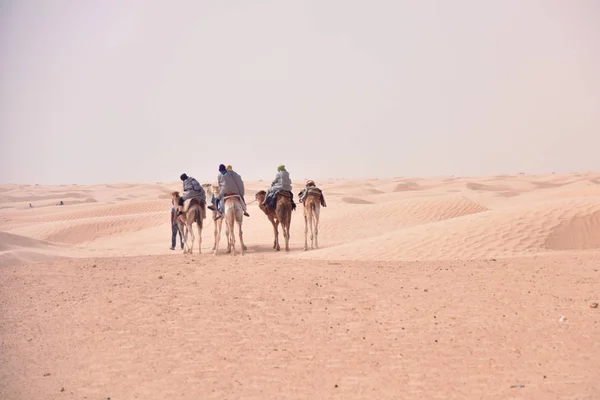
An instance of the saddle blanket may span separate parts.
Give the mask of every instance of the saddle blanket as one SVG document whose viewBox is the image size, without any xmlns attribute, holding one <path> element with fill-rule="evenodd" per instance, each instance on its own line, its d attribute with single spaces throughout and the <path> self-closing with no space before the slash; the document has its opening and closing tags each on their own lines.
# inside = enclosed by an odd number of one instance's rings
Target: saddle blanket
<svg viewBox="0 0 600 400">
<path fill-rule="evenodd" d="M 223 198 L 224 200 L 235 197 L 240 198 L 238 199 L 242 200 L 241 196 L 238 194 L 231 194 L 227 195 L 227 194 L 223 196 Z"/>
<path fill-rule="evenodd" d="M 293 194 L 292 192 L 280 190 L 276 193 L 272 192 L 268 193 L 265 202 L 266 205 L 273 209 L 277 208 L 276 207 L 276 203 L 278 195 L 279 196 L 290 198 L 292 200 L 292 204 L 295 209 L 295 205 L 293 202 Z"/>
<path fill-rule="evenodd" d="M 195 203 L 201 205 L 202 203 L 202 201 L 197 197 L 193 197 L 195 198 L 188 199 L 184 201 L 183 211 L 185 214 L 188 210 L 193 200 L 194 202 Z"/>
</svg>

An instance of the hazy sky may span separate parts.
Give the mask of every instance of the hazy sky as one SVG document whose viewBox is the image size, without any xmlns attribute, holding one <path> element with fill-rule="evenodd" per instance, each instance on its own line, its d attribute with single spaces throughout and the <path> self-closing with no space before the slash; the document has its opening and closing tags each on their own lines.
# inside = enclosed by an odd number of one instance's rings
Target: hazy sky
<svg viewBox="0 0 600 400">
<path fill-rule="evenodd" d="M 596 0 L 455 0 L 451 1 L 249 0 L 0 0 L 0 183 L 84 183 L 176 181 L 183 171 L 201 180 L 215 180 L 218 163 L 231 164 L 246 179 L 272 179 L 280 162 L 286 164 L 293 179 L 489 174 L 527 172 L 600 171 L 600 3 Z"/>
</svg>

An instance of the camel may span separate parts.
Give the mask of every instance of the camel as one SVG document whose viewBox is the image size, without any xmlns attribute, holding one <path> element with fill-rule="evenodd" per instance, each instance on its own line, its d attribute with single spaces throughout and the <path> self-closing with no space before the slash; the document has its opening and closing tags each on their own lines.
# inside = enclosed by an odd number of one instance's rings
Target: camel
<svg viewBox="0 0 600 400">
<path fill-rule="evenodd" d="M 195 221 L 198 228 L 198 239 L 199 243 L 198 246 L 199 254 L 201 254 L 203 219 L 205 219 L 206 214 L 205 207 L 205 202 L 200 200 L 199 198 L 195 198 L 190 201 L 190 204 L 186 212 L 179 216 L 176 221 L 177 221 L 178 228 L 183 234 L 184 244 L 185 242 L 184 254 L 193 254 L 193 250 L 195 238 L 192 225 Z M 177 204 L 180 197 L 179 192 L 176 191 L 171 193 L 174 204 Z M 188 233 L 191 233 L 191 248 L 188 243 Z"/>
<path fill-rule="evenodd" d="M 216 249 L 217 241 L 217 237 L 221 228 L 224 219 L 220 218 L 219 220 L 215 221 L 216 216 L 218 215 L 218 211 L 215 209 L 212 211 L 212 219 L 214 223 L 214 233 L 213 231 L 214 240 L 212 249 L 213 251 Z M 209 183 L 207 183 L 202 185 L 207 195 L 207 199 L 212 205 L 212 198 L 218 197 L 219 191 L 219 186 Z M 230 242 L 228 226 L 226 224 L 226 234 L 228 245 L 228 250 L 230 247 Z M 210 192 L 210 198 L 208 197 Z"/>
<path fill-rule="evenodd" d="M 309 226 L 310 228 L 311 250 L 319 248 L 318 243 L 318 230 L 322 195 L 321 190 L 314 187 L 307 186 L 305 195 L 302 202 L 303 204 L 305 228 L 305 241 L 304 250 L 308 251 L 308 242 L 307 237 Z"/>
<path fill-rule="evenodd" d="M 280 248 L 278 238 L 278 228 L 279 222 L 276 215 L 275 210 L 267 206 L 262 204 L 266 196 L 266 191 L 262 190 L 257 192 L 255 196 L 255 200 L 259 202 L 259 208 L 265 213 L 272 225 L 274 230 L 274 242 L 273 247 L 276 251 L 280 251 Z"/>
<path fill-rule="evenodd" d="M 225 212 L 224 216 L 220 220 L 225 219 L 226 225 L 226 232 L 228 239 L 228 246 L 227 251 L 232 253 L 233 257 L 236 255 L 235 246 L 235 231 L 234 229 L 236 221 L 238 226 L 241 251 L 241 255 L 244 255 L 244 253 L 247 249 L 243 241 L 242 223 L 244 215 L 244 211 L 241 197 L 237 194 L 223 197 Z M 214 255 L 217 255 L 219 246 L 221 230 L 222 224 L 218 224 L 218 231 L 216 239 L 216 245 L 214 251 Z"/>
<path fill-rule="evenodd" d="M 262 190 L 255 194 L 255 198 L 259 203 L 259 208 L 266 214 L 274 229 L 274 243 L 273 247 L 276 251 L 280 251 L 278 232 L 278 225 L 281 224 L 285 241 L 285 250 L 290 252 L 289 245 L 291 219 L 292 212 L 291 193 L 286 191 L 281 191 L 277 194 L 276 201 L 276 207 L 274 211 L 270 206 L 262 205 L 267 194 L 267 191 Z"/>
</svg>

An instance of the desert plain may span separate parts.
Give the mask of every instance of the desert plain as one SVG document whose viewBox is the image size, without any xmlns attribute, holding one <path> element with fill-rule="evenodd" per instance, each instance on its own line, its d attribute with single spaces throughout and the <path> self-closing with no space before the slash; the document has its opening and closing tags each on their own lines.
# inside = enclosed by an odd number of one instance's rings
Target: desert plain
<svg viewBox="0 0 600 400">
<path fill-rule="evenodd" d="M 317 181 L 328 203 L 320 212 L 319 249 L 304 251 L 304 226 L 302 205 L 292 214 L 291 251 L 273 252 L 273 227 L 253 200 L 256 191 L 268 188 L 268 182 L 246 182 L 249 218 L 244 218 L 243 231 L 248 250 L 245 255 L 212 254 L 214 223 L 207 217 L 202 235 L 202 254 L 182 254 L 181 249 L 171 250 L 170 191 L 181 190 L 181 183 L 81 185 L 1 185 L 0 193 L 0 399 L 64 399 L 117 400 L 142 399 L 600 399 L 600 173 L 350 180 L 336 179 Z M 305 180 L 294 180 L 294 193 L 300 192 Z"/>
</svg>

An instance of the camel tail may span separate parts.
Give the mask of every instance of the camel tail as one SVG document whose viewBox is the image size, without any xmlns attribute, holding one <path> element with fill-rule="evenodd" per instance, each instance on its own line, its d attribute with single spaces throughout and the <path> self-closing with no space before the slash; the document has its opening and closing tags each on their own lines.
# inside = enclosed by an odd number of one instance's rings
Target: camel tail
<svg viewBox="0 0 600 400">
<path fill-rule="evenodd" d="M 290 203 L 289 205 L 284 202 L 283 201 L 282 207 L 279 209 L 280 211 L 277 216 L 277 217 L 282 224 L 288 220 L 291 216 L 292 208 Z"/>
<path fill-rule="evenodd" d="M 277 212 L 277 217 L 281 223 L 287 221 L 287 213 L 288 211 L 286 206 L 285 205 L 278 209 Z"/>
</svg>

